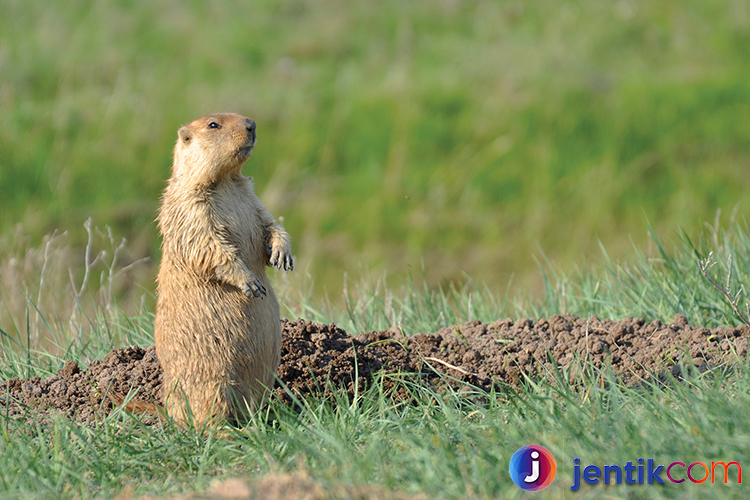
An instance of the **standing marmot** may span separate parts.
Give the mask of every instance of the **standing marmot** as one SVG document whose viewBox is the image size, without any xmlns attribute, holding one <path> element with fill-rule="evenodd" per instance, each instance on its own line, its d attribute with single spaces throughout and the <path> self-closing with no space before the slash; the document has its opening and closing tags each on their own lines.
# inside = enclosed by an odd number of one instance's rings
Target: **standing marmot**
<svg viewBox="0 0 750 500">
<path fill-rule="evenodd" d="M 218 419 L 241 424 L 261 403 L 265 392 L 273 387 L 276 370 L 280 361 L 281 334 L 279 304 L 265 273 L 267 265 L 290 271 L 293 265 L 289 235 L 278 225 L 254 192 L 251 178 L 241 176 L 241 168 L 256 143 L 255 121 L 236 114 L 216 114 L 197 119 L 179 130 L 172 171 L 159 211 L 158 222 L 163 238 L 163 254 L 157 280 L 157 309 L 155 323 L 156 351 L 164 371 L 165 404 L 168 414 L 177 421 L 201 423 Z"/>
</svg>

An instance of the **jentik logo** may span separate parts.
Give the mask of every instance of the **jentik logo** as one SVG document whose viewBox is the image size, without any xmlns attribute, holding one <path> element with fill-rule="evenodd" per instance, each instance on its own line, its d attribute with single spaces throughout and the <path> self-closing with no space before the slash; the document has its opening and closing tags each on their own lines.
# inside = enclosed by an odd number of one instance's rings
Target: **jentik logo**
<svg viewBox="0 0 750 500">
<path fill-rule="evenodd" d="M 509 470 L 511 477 L 516 485 L 526 491 L 537 491 L 545 488 L 551 483 L 555 476 L 556 472 L 556 463 L 552 454 L 544 447 L 537 445 L 529 445 L 521 448 L 515 452 L 510 461 Z"/>
</svg>

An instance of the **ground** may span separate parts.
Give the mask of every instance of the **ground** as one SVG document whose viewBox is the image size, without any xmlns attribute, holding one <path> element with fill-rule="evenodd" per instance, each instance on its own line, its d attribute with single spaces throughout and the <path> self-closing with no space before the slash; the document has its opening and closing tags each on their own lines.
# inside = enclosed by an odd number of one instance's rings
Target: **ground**
<svg viewBox="0 0 750 500">
<path fill-rule="evenodd" d="M 526 380 L 562 376 L 576 381 L 580 365 L 610 370 L 628 386 L 651 380 L 665 380 L 692 366 L 702 370 L 709 366 L 728 365 L 747 354 L 750 326 L 709 328 L 689 325 L 684 316 L 678 314 L 670 324 L 631 318 L 621 321 L 593 318 L 585 319 L 568 315 L 555 315 L 548 319 L 503 319 L 488 323 L 476 321 L 441 329 L 437 332 L 406 335 L 398 329 L 350 335 L 333 324 L 327 325 L 301 320 L 282 320 L 283 335 L 282 358 L 274 396 L 294 405 L 294 396 L 329 393 L 333 388 L 345 388 L 351 398 L 377 380 L 397 398 L 404 388 L 387 375 L 407 374 L 412 380 L 438 389 L 450 387 L 460 390 L 489 390 L 493 387 L 517 386 Z M 31 407 L 43 413 L 59 412 L 87 424 L 107 415 L 114 409 L 106 392 L 121 394 L 137 389 L 135 399 L 147 402 L 162 402 L 161 369 L 155 350 L 152 346 L 114 349 L 101 360 L 92 361 L 85 369 L 69 359 L 56 375 L 47 378 L 11 379 L 0 383 L 0 400 L 6 412 L 17 417 L 29 416 Z"/>
</svg>

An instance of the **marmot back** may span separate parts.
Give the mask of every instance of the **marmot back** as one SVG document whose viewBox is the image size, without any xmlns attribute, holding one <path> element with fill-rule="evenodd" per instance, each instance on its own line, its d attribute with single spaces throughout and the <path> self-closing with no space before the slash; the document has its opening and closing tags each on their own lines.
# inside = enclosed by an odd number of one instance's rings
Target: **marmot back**
<svg viewBox="0 0 750 500">
<path fill-rule="evenodd" d="M 197 423 L 218 419 L 241 424 L 261 403 L 265 393 L 273 387 L 276 370 L 280 361 L 281 332 L 278 302 L 264 271 L 267 265 L 290 271 L 293 265 L 289 235 L 275 221 L 255 194 L 251 179 L 241 175 L 241 168 L 251 153 L 256 141 L 255 122 L 238 114 L 215 114 L 198 119 L 179 130 L 171 177 L 165 190 L 158 218 L 163 252 L 157 280 L 157 310 L 155 322 L 155 335 L 157 354 L 164 370 L 167 413 L 182 423 L 194 418 Z"/>
</svg>

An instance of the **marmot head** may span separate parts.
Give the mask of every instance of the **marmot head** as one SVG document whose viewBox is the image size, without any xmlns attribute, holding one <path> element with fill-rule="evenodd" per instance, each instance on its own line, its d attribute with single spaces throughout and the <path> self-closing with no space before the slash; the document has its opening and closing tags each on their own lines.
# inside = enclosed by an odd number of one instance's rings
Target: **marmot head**
<svg viewBox="0 0 750 500">
<path fill-rule="evenodd" d="M 174 151 L 173 176 L 192 177 L 197 181 L 203 180 L 213 182 L 227 176 L 239 174 L 240 170 L 252 151 L 256 141 L 256 124 L 253 120 L 234 113 L 222 113 L 202 117 L 179 129 L 177 142 Z"/>
</svg>

